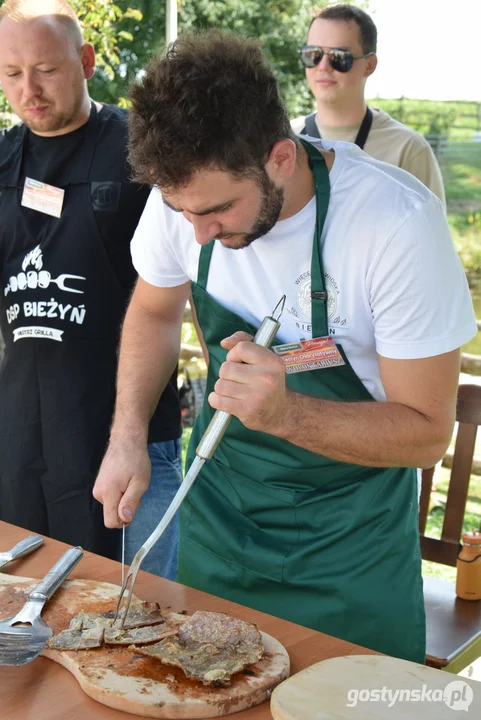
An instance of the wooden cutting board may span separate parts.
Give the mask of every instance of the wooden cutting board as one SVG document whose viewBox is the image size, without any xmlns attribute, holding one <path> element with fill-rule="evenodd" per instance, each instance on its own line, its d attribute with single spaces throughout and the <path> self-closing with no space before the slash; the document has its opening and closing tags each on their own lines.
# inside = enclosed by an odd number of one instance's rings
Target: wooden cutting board
<svg viewBox="0 0 481 720">
<path fill-rule="evenodd" d="M 312 665 L 281 683 L 274 691 L 271 698 L 271 714 L 275 720 L 407 720 L 453 720 L 457 717 L 467 720 L 481 719 L 481 683 L 464 679 L 452 674 L 414 663 L 385 656 L 359 655 L 334 658 Z"/>
<path fill-rule="evenodd" d="M 136 654 L 122 647 L 98 648 L 86 651 L 60 651 L 44 650 L 43 655 L 62 665 L 74 675 L 83 691 L 94 700 L 116 709 L 146 717 L 159 718 L 210 718 L 231 714 L 257 705 L 269 698 L 274 687 L 289 675 L 290 664 L 287 652 L 279 642 L 269 635 L 262 633 L 265 655 L 259 662 L 233 677 L 231 686 L 226 688 L 209 688 L 196 681 L 188 680 L 179 668 L 165 666 L 158 660 Z M 55 633 L 67 628 L 72 617 L 81 610 L 101 613 L 115 608 L 120 588 L 114 584 L 85 580 L 65 581 L 45 608 L 43 617 Z M 0 619 L 12 616 L 22 607 L 28 593 L 39 581 L 0 573 Z M 133 596 L 132 607 L 139 603 L 139 599 Z"/>
</svg>

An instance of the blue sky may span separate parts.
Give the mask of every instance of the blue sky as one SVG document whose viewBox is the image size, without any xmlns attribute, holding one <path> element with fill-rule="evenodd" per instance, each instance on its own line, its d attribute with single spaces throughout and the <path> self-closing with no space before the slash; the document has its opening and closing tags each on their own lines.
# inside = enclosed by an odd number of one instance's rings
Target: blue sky
<svg viewBox="0 0 481 720">
<path fill-rule="evenodd" d="M 378 28 L 378 67 L 367 83 L 367 97 L 398 97 L 402 96 L 424 99 L 454 100 L 461 99 L 481 101 L 481 0 L 370 0 L 369 10 Z"/>
</svg>

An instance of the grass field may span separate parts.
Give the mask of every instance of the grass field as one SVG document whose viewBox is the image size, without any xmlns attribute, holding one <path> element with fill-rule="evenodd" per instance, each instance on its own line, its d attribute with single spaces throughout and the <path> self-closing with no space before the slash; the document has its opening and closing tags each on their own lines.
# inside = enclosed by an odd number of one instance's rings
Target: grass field
<svg viewBox="0 0 481 720">
<path fill-rule="evenodd" d="M 481 319 L 481 143 L 473 145 L 473 152 L 469 155 L 456 155 L 451 153 L 444 155 L 441 160 L 441 164 L 447 200 L 448 218 L 454 242 L 470 281 L 472 295 L 477 317 Z M 463 348 L 463 351 L 475 354 L 481 354 L 481 332 Z"/>
</svg>

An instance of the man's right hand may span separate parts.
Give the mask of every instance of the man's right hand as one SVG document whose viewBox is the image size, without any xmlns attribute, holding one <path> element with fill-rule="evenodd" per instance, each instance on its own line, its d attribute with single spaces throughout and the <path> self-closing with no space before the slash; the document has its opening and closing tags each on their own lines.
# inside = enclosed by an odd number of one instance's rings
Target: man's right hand
<svg viewBox="0 0 481 720">
<path fill-rule="evenodd" d="M 93 489 L 93 497 L 104 505 L 104 523 L 107 528 L 121 528 L 123 523 L 127 524 L 131 522 L 140 504 L 142 496 L 148 488 L 150 480 L 151 466 L 146 444 L 132 446 L 132 443 L 122 443 L 112 440 L 106 453 Z"/>
</svg>

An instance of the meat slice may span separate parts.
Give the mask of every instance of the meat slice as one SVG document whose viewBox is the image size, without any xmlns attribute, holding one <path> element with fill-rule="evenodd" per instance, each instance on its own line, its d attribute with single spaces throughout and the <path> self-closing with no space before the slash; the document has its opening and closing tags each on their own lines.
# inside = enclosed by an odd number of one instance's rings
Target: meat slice
<svg viewBox="0 0 481 720">
<path fill-rule="evenodd" d="M 113 625 L 115 614 L 114 610 L 103 613 L 97 613 L 81 611 L 71 619 L 68 629 L 60 632 L 49 641 L 48 645 L 51 649 L 62 650 L 80 650 L 89 649 L 101 646 L 106 634 L 110 638 L 107 643 L 128 645 L 134 642 L 155 642 L 166 636 L 178 633 L 171 626 L 167 627 L 163 616 L 157 603 L 145 602 L 130 610 L 122 629 Z M 140 630 L 144 628 L 145 633 L 134 633 L 135 629 Z M 157 623 L 157 628 L 155 632 L 149 627 Z"/>
<path fill-rule="evenodd" d="M 211 644 L 218 648 L 236 647 L 243 648 L 253 648 L 262 653 L 262 639 L 256 625 L 235 618 L 224 613 L 197 611 L 179 628 L 179 640 L 186 647 L 194 647 L 200 644 Z"/>
<path fill-rule="evenodd" d="M 204 685 L 229 685 L 232 675 L 255 663 L 262 657 L 263 651 L 262 638 L 256 626 L 250 623 L 233 618 L 227 614 L 198 611 L 179 628 L 178 636 L 166 638 L 156 644 L 145 647 L 132 646 L 128 648 L 140 654 L 158 658 L 165 664 L 180 667 L 188 678 L 201 680 Z"/>
<path fill-rule="evenodd" d="M 104 643 L 114 645 L 130 645 L 133 643 L 150 643 L 159 641 L 164 638 L 177 635 L 179 628 L 173 628 L 165 623 L 159 625 L 139 627 L 126 630 L 113 627 L 106 629 L 104 635 Z"/>
<path fill-rule="evenodd" d="M 130 608 L 123 626 L 125 630 L 138 627 L 148 626 L 165 622 L 165 619 L 161 612 L 160 607 L 157 603 L 144 602 L 139 606 L 131 609 Z M 83 630 L 93 626 L 102 621 L 106 627 L 112 627 L 115 615 L 115 611 L 111 610 L 104 613 L 79 612 L 72 620 L 71 623 L 81 619 Z M 122 610 L 121 610 L 116 624 L 120 622 Z"/>
<path fill-rule="evenodd" d="M 53 637 L 48 642 L 48 648 L 56 650 L 81 650 L 101 647 L 104 633 L 104 627 L 99 624 L 87 630 L 69 629 L 62 631 Z"/>
</svg>

